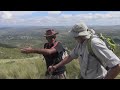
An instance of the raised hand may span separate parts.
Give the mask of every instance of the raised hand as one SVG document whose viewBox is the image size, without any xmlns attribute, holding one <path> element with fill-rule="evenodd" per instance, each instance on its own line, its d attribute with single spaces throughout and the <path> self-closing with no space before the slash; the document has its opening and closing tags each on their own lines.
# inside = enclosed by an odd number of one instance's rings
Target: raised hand
<svg viewBox="0 0 120 90">
<path fill-rule="evenodd" d="M 21 49 L 21 53 L 27 53 L 25 54 L 32 53 L 33 49 L 30 47 L 26 48 Z"/>
</svg>

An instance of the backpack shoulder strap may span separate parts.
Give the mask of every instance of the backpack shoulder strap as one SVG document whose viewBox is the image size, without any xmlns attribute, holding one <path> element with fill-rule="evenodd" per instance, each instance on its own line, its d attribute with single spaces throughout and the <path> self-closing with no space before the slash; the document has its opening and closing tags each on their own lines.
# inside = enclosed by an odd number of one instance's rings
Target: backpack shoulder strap
<svg viewBox="0 0 120 90">
<path fill-rule="evenodd" d="M 51 48 L 54 48 L 59 42 L 57 40 Z"/>
<path fill-rule="evenodd" d="M 88 41 L 87 45 L 89 53 L 94 56 L 95 55 L 92 49 L 91 45 L 91 41 L 92 37 L 90 37 L 90 39 Z"/>
</svg>

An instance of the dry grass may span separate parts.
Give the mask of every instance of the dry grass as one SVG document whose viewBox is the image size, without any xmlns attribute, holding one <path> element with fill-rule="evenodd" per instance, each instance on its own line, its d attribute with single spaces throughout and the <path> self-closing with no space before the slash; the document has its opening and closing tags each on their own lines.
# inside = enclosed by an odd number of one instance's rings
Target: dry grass
<svg viewBox="0 0 120 90">
<path fill-rule="evenodd" d="M 37 57 L 33 58 L 19 59 L 1 59 L 0 62 L 0 79 L 44 79 L 44 75 L 46 70 L 46 65 L 44 60 L 42 60 L 42 57 Z M 77 60 L 75 60 L 70 63 L 66 65 L 67 69 L 67 78 L 70 79 L 77 79 L 79 76 L 79 65 Z"/>
</svg>

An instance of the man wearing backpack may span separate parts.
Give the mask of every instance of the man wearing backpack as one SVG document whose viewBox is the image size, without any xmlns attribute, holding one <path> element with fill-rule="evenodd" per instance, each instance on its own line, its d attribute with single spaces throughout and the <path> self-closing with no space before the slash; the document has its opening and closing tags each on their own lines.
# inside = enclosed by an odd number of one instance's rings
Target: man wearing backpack
<svg viewBox="0 0 120 90">
<path fill-rule="evenodd" d="M 56 34 L 57 36 L 58 32 L 56 32 L 52 29 L 48 29 L 50 30 L 47 30 L 44 36 L 46 37 L 46 39 L 48 42 L 44 44 L 44 49 L 34 49 L 30 47 L 31 48 L 25 48 L 21 49 L 22 54 L 23 53 L 28 53 L 26 54 L 31 53 L 43 54 L 44 57 L 46 61 L 46 64 L 47 70 L 49 66 L 52 65 L 59 63 L 62 59 L 63 54 L 65 50 L 60 42 L 56 41 Z M 62 66 L 58 68 L 54 71 L 55 72 L 49 73 L 50 72 L 46 71 L 46 79 L 64 79 L 66 78 L 65 67 L 66 66 Z"/>
<path fill-rule="evenodd" d="M 57 69 L 57 68 L 62 66 L 70 62 L 74 59 L 77 59 L 78 57 L 80 64 L 80 69 L 81 79 L 113 79 L 119 74 L 120 70 L 120 59 L 111 51 L 113 50 L 109 50 L 104 42 L 96 35 L 94 30 L 88 29 L 88 28 L 85 23 L 81 23 L 73 26 L 72 30 L 70 32 L 71 36 L 73 36 L 78 43 L 74 48 L 70 54 L 69 56 L 68 56 L 63 60 L 59 63 L 53 66 L 49 66 L 48 71 L 51 72 L 52 72 Z M 94 55 L 90 53 L 89 48 L 89 43 L 90 41 L 91 48 L 94 54 Z M 110 70 L 106 70 L 106 67 L 110 68 L 108 69 Z"/>
</svg>

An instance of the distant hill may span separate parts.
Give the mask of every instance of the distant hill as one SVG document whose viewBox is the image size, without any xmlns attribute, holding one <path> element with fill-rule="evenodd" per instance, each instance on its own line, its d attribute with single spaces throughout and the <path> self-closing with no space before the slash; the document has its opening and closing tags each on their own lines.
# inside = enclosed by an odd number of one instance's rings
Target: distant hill
<svg viewBox="0 0 120 90">
<path fill-rule="evenodd" d="M 8 45 L 9 44 L 4 44 L 0 43 L 0 47 L 9 48 L 18 48 L 16 46 Z"/>
<path fill-rule="evenodd" d="M 43 43 L 46 42 L 45 36 L 44 38 L 43 36 L 46 30 L 51 28 L 54 29 L 59 32 L 57 39 L 59 40 L 68 46 L 69 45 L 71 44 L 69 43 L 73 44 L 73 45 L 70 46 L 72 47 L 75 44 L 73 42 L 76 42 L 74 41 L 73 40 L 71 36 L 70 37 L 68 31 L 70 31 L 72 27 L 73 26 L 23 26 L 23 27 L 18 26 L 16 27 L 1 27 L 0 30 L 0 43 L 5 44 L 6 44 L 19 47 L 24 46 L 27 44 L 28 46 L 28 44 L 36 47 L 43 47 Z M 101 32 L 109 36 L 110 36 L 117 41 L 118 44 L 120 41 L 120 25 L 116 25 L 114 26 L 89 26 L 89 28 L 93 28 L 96 32 L 97 33 L 101 33 Z"/>
<path fill-rule="evenodd" d="M 116 30 L 120 30 L 120 25 L 115 25 L 111 26 L 89 26 L 89 27 L 94 29 L 97 30 L 110 30 L 108 31 Z"/>
</svg>

